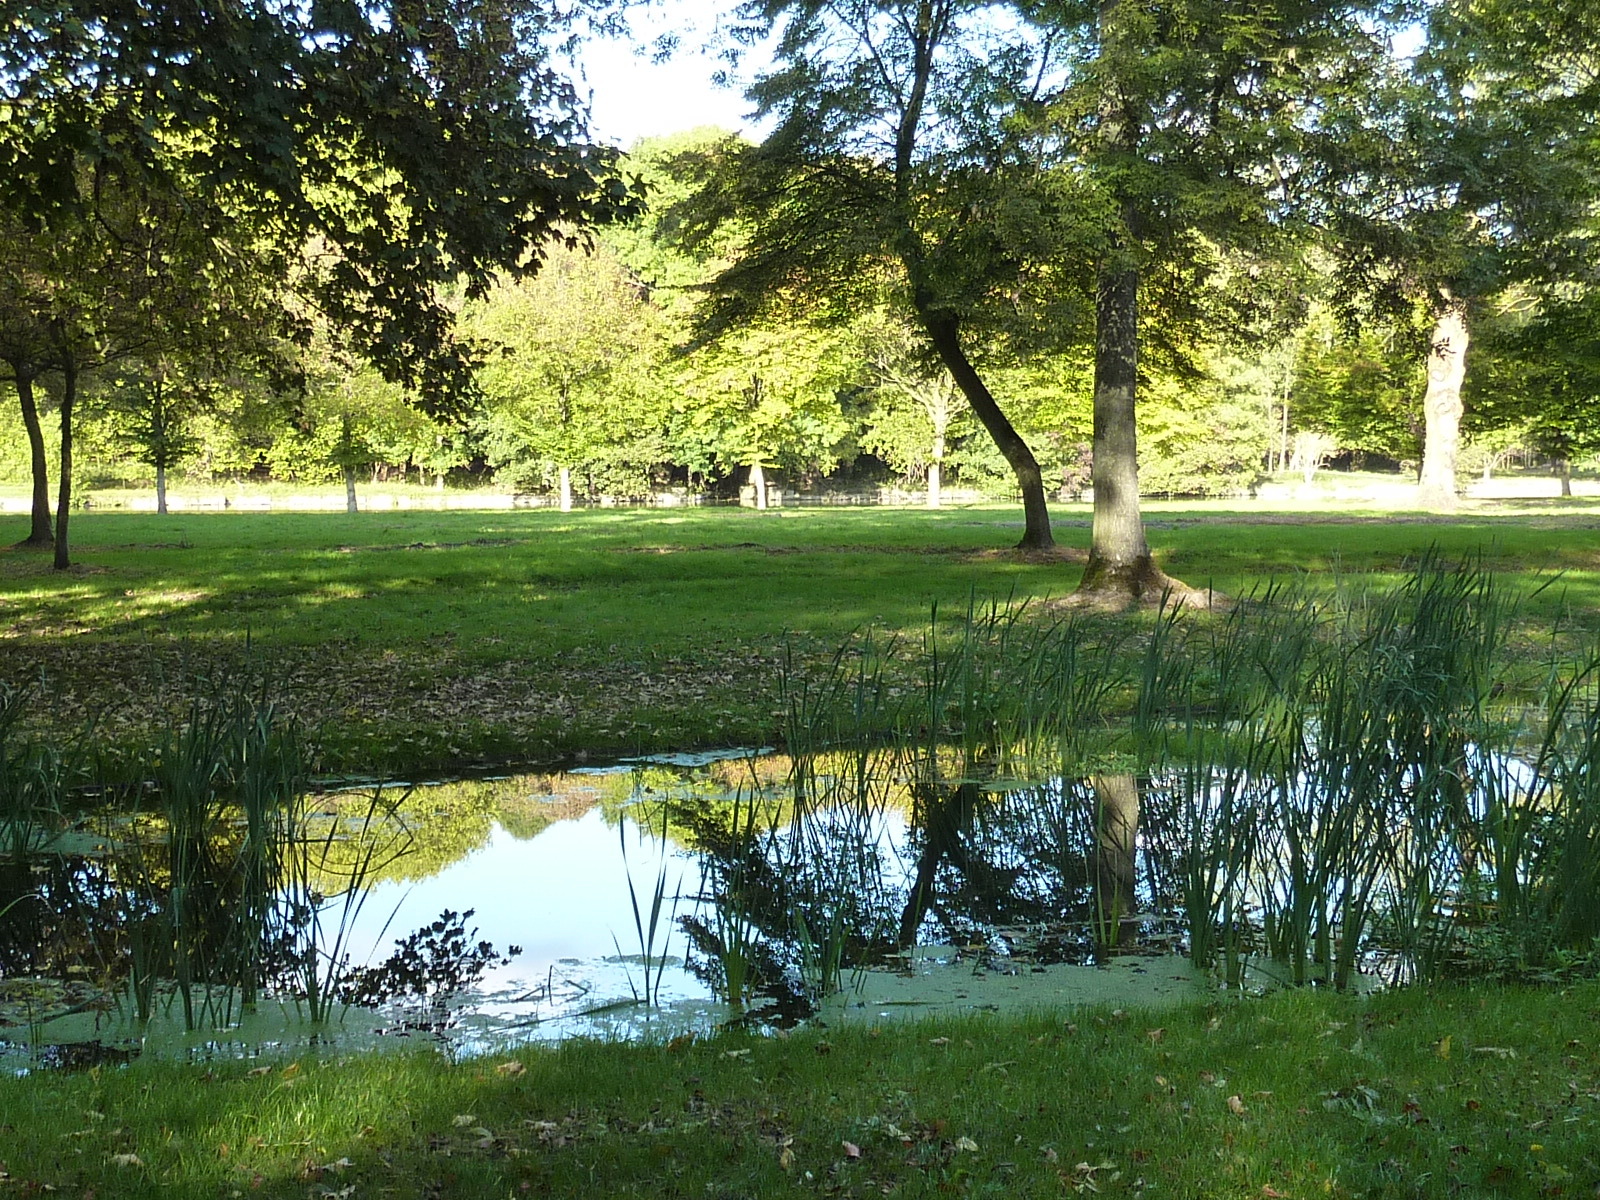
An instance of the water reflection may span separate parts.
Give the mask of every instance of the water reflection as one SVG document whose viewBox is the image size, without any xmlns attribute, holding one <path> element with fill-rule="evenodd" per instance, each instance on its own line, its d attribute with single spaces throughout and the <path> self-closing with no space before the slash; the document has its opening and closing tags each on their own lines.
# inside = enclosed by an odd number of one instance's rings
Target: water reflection
<svg viewBox="0 0 1600 1200">
<path fill-rule="evenodd" d="M 472 912 L 463 937 L 519 952 L 446 1001 L 397 996 L 377 1011 L 345 1010 L 316 1035 L 393 1042 L 436 1038 L 456 1052 L 481 1052 L 515 1040 L 704 1029 L 733 1019 L 778 1024 L 810 1015 L 839 992 L 872 1014 L 921 1006 L 1064 1002 L 1116 979 L 1118 1003 L 1195 986 L 1172 953 L 1230 941 L 1236 983 L 1250 954 L 1284 949 L 1272 923 L 1288 903 L 1265 856 L 1229 875 L 1226 844 L 1232 805 L 1269 794 L 1273 781 L 1241 773 L 1229 780 L 1186 768 L 1027 782 L 934 747 L 823 752 L 798 762 L 773 754 L 698 761 L 642 760 L 603 769 L 328 792 L 307 798 L 301 884 L 267 904 L 258 922 L 240 920 L 255 901 L 239 862 L 249 838 L 242 818 L 224 820 L 191 849 L 216 867 L 193 899 L 174 901 L 173 836 L 156 821 L 101 814 L 77 822 L 75 847 L 0 861 L 0 1032 L 21 1052 L 70 1040 L 149 1041 L 160 1025 L 197 1028 L 186 1041 L 220 1053 L 251 1038 L 286 1042 L 303 1034 L 307 1009 L 306 919 L 316 939 L 311 963 L 333 990 L 338 971 L 383 963 L 397 940 L 448 913 Z M 175 968 L 173 911 L 202 946 L 249 948 L 262 966 L 250 997 L 225 982 L 218 953 L 186 950 L 196 967 L 186 991 Z M 1289 949 L 1310 961 L 1330 957 L 1343 930 L 1312 926 L 1309 941 Z M 1214 900 L 1232 889 L 1240 906 L 1219 916 Z M 832 1000 L 832 1020 L 855 1010 Z"/>
</svg>

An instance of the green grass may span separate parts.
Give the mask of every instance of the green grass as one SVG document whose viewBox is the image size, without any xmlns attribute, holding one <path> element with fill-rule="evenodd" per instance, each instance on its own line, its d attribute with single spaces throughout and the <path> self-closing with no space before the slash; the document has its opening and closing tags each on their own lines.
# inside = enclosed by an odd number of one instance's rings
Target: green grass
<svg viewBox="0 0 1600 1200">
<path fill-rule="evenodd" d="M 1593 1195 L 1600 1167 L 1600 985 L 1555 989 L 1412 990 L 1366 998 L 1307 991 L 1154 1012 L 1089 1011 L 802 1031 L 785 1038 L 736 1036 L 642 1047 L 580 1043 L 452 1066 L 428 1054 L 183 1065 L 157 1062 L 0 1082 L 0 1188 L 21 1195 L 302 1196 L 968 1196 L 1381 1197 Z"/>
<path fill-rule="evenodd" d="M 821 660 L 855 630 L 919 641 L 935 601 L 945 613 L 964 610 L 969 599 L 1042 600 L 1071 592 L 1088 538 L 1086 506 L 1060 505 L 1056 515 L 1062 557 L 1032 560 L 1008 551 L 1021 526 L 1012 506 L 922 510 L 638 510 L 449 512 L 140 514 L 90 511 L 74 518 L 77 567 L 59 575 L 41 554 L 0 551 L 0 615 L 13 636 L 0 640 L 0 676 L 41 679 L 37 717 L 61 731 L 95 719 L 102 737 L 136 736 L 184 710 L 200 679 L 230 668 L 270 672 L 291 708 L 316 732 L 322 769 L 429 769 L 470 762 L 767 741 L 776 733 L 774 679 L 786 638 L 806 659 Z M 1477 552 L 1524 593 L 1560 572 L 1561 579 L 1525 607 L 1530 634 L 1600 612 L 1600 506 L 1585 501 L 1477 507 L 1451 521 L 1353 509 L 1335 514 L 1277 511 L 1222 504 L 1149 504 L 1150 539 L 1163 566 L 1189 583 L 1239 595 L 1285 574 L 1308 574 L 1317 587 L 1369 573 L 1384 582 L 1431 544 L 1446 558 Z"/>
</svg>

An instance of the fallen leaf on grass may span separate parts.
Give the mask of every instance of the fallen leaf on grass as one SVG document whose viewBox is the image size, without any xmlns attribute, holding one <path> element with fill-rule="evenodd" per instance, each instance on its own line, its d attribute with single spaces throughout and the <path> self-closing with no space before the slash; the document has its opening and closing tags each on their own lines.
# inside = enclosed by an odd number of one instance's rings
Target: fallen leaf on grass
<svg viewBox="0 0 1600 1200">
<path fill-rule="evenodd" d="M 478 1122 L 474 1114 L 458 1114 L 452 1118 L 453 1127 L 462 1128 L 474 1125 Z"/>
<path fill-rule="evenodd" d="M 121 1153 L 110 1155 L 110 1162 L 115 1166 L 122 1168 L 140 1166 L 145 1165 L 136 1153 Z"/>
<path fill-rule="evenodd" d="M 977 1152 L 979 1148 L 978 1144 L 968 1136 L 962 1136 L 955 1140 L 954 1144 L 956 1151 L 971 1152 Z"/>
<path fill-rule="evenodd" d="M 1227 1104 L 1231 1112 L 1237 1115 L 1242 1115 L 1246 1112 L 1246 1108 L 1240 1096 L 1236 1094 L 1227 1097 Z"/>
<path fill-rule="evenodd" d="M 498 1074 L 510 1078 L 515 1078 L 524 1075 L 527 1069 L 525 1064 L 519 1061 L 512 1060 L 498 1064 L 495 1069 Z"/>
<path fill-rule="evenodd" d="M 858 1145 L 847 1140 L 843 1140 L 841 1145 L 847 1158 L 852 1159 L 860 1159 L 862 1152 Z"/>
</svg>

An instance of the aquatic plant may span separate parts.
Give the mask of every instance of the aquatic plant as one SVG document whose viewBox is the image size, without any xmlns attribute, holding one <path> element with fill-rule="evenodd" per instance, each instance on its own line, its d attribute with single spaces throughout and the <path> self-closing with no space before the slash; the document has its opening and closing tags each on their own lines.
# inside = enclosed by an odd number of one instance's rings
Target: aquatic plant
<svg viewBox="0 0 1600 1200">
<path fill-rule="evenodd" d="M 669 888 L 667 881 L 669 857 L 666 851 L 668 839 L 668 810 L 664 805 L 658 808 L 661 824 L 659 835 L 655 831 L 651 818 L 644 806 L 635 806 L 634 815 L 644 819 L 637 826 L 640 838 L 659 836 L 659 868 L 649 898 L 648 910 L 643 907 L 631 873 L 626 868 L 627 861 L 626 822 L 618 821 L 618 831 L 642 972 L 642 990 L 634 985 L 631 971 L 626 973 L 635 1002 L 653 1006 L 658 1003 L 665 970 L 671 929 L 678 901 L 678 888 Z M 662 918 L 669 890 L 672 897 L 672 909 Z M 658 952 L 656 943 L 658 936 L 662 941 Z M 618 944 L 618 958 L 624 957 Z"/>
</svg>

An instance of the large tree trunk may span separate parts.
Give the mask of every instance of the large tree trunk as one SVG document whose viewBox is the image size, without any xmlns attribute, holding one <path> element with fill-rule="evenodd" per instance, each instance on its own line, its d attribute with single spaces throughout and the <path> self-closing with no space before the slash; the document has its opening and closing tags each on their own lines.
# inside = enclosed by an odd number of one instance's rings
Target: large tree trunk
<svg viewBox="0 0 1600 1200">
<path fill-rule="evenodd" d="M 29 535 L 19 545 L 43 548 L 53 545 L 54 539 L 51 517 L 48 477 L 48 463 L 41 423 L 33 390 L 34 377 L 18 374 L 15 380 L 30 450 L 30 462 L 32 483 L 31 526 Z"/>
<path fill-rule="evenodd" d="M 1076 594 L 1083 601 L 1115 607 L 1185 589 L 1155 567 L 1144 533 L 1138 492 L 1136 414 L 1138 339 L 1138 270 L 1129 268 L 1111 268 L 1101 272 L 1097 292 L 1092 461 L 1093 515 L 1089 560 Z"/>
<path fill-rule="evenodd" d="M 1048 549 L 1054 545 L 1041 471 L 1031 450 L 1009 421 L 960 345 L 958 326 L 953 316 L 928 310 L 919 304 L 919 315 L 937 353 L 1016 476 L 1024 507 L 1024 533 L 1017 548 L 1035 550 Z"/>
<path fill-rule="evenodd" d="M 1452 512 L 1457 506 L 1456 473 L 1460 442 L 1460 426 L 1463 413 L 1462 390 L 1465 374 L 1465 358 L 1469 337 L 1464 303 L 1451 299 L 1439 315 L 1431 338 L 1424 403 L 1425 432 L 1423 461 L 1418 486 L 1418 502 L 1423 507 Z"/>
<path fill-rule="evenodd" d="M 71 504 L 73 433 L 72 422 L 76 396 L 77 368 L 70 365 L 63 369 L 63 385 L 60 409 L 59 485 L 54 544 L 54 569 L 63 570 L 70 568 L 69 537 L 69 517 Z"/>
</svg>

